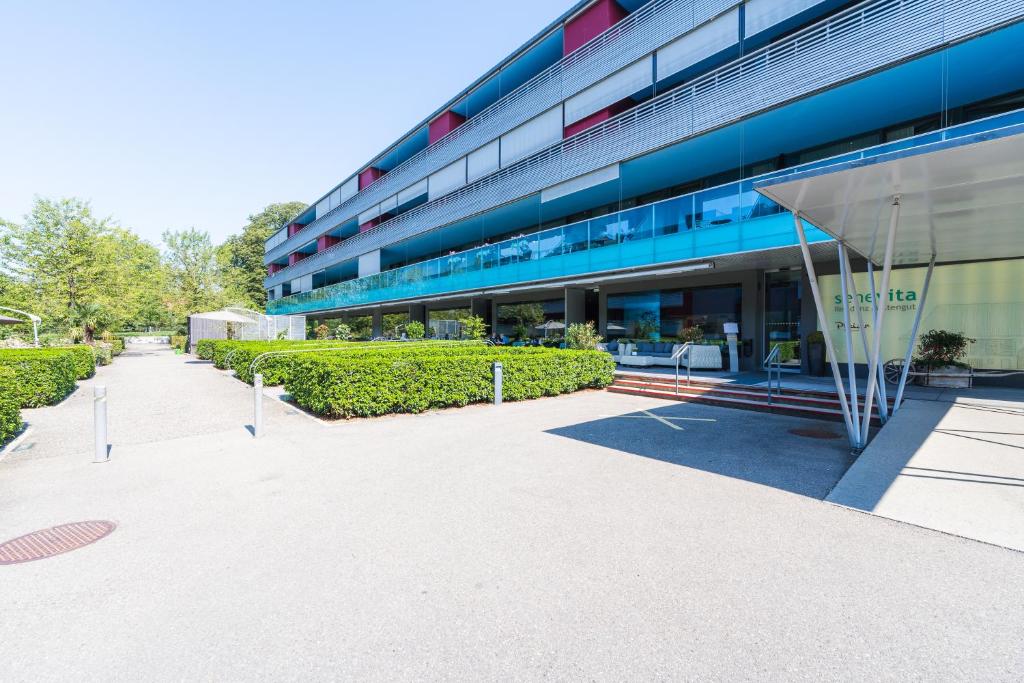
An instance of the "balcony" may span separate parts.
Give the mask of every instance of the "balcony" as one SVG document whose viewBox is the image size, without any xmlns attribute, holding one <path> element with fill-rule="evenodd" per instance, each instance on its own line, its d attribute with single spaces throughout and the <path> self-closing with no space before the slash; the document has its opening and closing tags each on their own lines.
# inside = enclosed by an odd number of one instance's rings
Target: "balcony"
<svg viewBox="0 0 1024 683">
<path fill-rule="evenodd" d="M 547 187 L 622 160 L 634 158 L 896 65 L 962 40 L 1020 20 L 1024 13 L 1024 0 L 1005 0 L 971 12 L 958 3 L 944 3 L 940 0 L 877 0 L 856 6 L 683 85 L 623 114 L 450 194 L 427 203 L 280 272 L 264 281 L 267 287 L 386 246 L 535 193 Z"/>
<path fill-rule="evenodd" d="M 753 191 L 751 181 L 745 181 L 515 238 L 268 302 L 268 314 L 287 314 L 381 303 L 580 275 L 787 246 L 797 243 L 791 216 L 774 203 Z M 813 229 L 808 236 L 813 242 L 830 239 L 825 234 Z"/>
<path fill-rule="evenodd" d="M 333 210 L 309 224 L 284 242 L 268 247 L 265 256 L 266 263 L 283 256 L 469 153 L 690 30 L 738 4 L 740 0 L 653 0 L 596 38 L 539 74 L 522 86 L 467 121 L 437 142 L 424 149 Z"/>
</svg>

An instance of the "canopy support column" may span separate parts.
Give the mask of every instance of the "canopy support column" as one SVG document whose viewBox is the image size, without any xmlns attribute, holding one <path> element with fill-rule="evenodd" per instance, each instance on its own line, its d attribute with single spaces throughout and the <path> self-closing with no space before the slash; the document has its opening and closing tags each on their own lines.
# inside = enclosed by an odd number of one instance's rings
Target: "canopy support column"
<svg viewBox="0 0 1024 683">
<path fill-rule="evenodd" d="M 925 304 L 935 263 L 935 256 L 933 255 L 929 263 L 926 273 L 921 297 L 918 304 L 905 355 L 893 408 L 894 412 L 900 408 L 908 375 L 912 354 Z"/>
<path fill-rule="evenodd" d="M 870 285 L 870 290 L 872 306 L 872 311 L 871 320 L 873 325 L 878 311 L 876 284 L 873 263 L 868 259 L 867 269 Z M 884 370 L 880 365 L 878 369 L 878 386 L 877 397 L 880 403 L 879 410 L 880 415 L 887 412 L 886 387 L 884 376 Z M 870 356 L 869 347 L 866 345 L 865 357 L 866 363 Z M 887 419 L 887 415 L 881 419 Z"/>
<path fill-rule="evenodd" d="M 870 350 L 865 327 L 859 303 L 859 295 L 851 264 L 849 257 L 849 250 L 844 248 L 844 260 L 849 282 L 850 290 L 855 307 L 857 318 L 857 323 L 864 353 L 864 359 L 870 358 Z M 880 390 L 885 386 L 880 383 L 876 389 L 876 399 L 881 405 L 885 405 L 885 398 Z M 885 411 L 880 411 L 883 423 L 887 416 L 882 413 Z"/>
<path fill-rule="evenodd" d="M 853 427 L 854 439 L 857 443 L 862 443 L 859 425 L 859 399 L 855 368 L 852 333 L 850 322 L 850 299 L 848 295 L 848 280 L 850 276 L 846 248 L 842 242 L 837 242 L 838 257 L 840 269 L 841 291 L 843 306 L 843 317 L 847 362 L 847 367 L 851 408 L 851 419 Z"/>
<path fill-rule="evenodd" d="M 827 320 L 822 302 L 814 267 L 810 254 L 802 219 L 798 213 L 794 213 L 793 217 L 808 278 L 819 322 L 823 324 Z M 824 334 L 824 340 L 831 367 L 840 404 L 852 448 L 859 448 L 858 441 L 855 437 L 855 432 L 845 391 L 830 334 Z"/>
<path fill-rule="evenodd" d="M 882 332 L 886 310 L 893 256 L 900 211 L 900 199 L 898 195 L 893 197 L 892 207 L 884 257 L 881 286 L 882 304 L 877 306 L 874 323 L 874 336 L 869 365 L 868 386 L 865 396 L 865 405 L 861 430 L 862 442 L 861 449 L 866 444 L 869 433 L 871 413 L 875 389 L 878 381 L 880 346 L 881 348 Z"/>
</svg>

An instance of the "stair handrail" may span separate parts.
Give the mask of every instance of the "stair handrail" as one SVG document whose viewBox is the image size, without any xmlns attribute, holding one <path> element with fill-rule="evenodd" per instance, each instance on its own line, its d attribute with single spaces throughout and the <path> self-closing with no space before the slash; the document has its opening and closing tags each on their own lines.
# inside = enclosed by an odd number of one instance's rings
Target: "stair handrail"
<svg viewBox="0 0 1024 683">
<path fill-rule="evenodd" d="M 782 374 L 780 357 L 781 345 L 776 344 L 765 358 L 762 366 L 768 371 L 768 381 L 767 385 L 768 395 L 768 405 L 772 405 L 772 378 L 773 368 L 775 369 L 777 380 L 777 394 L 781 397 L 781 380 Z"/>
<path fill-rule="evenodd" d="M 675 361 L 675 393 L 679 394 L 679 372 L 681 359 L 685 354 L 687 361 L 686 365 L 687 373 L 686 383 L 689 388 L 691 380 L 691 368 L 692 364 L 690 354 L 693 345 L 692 342 L 686 342 L 672 353 L 672 357 Z"/>
</svg>

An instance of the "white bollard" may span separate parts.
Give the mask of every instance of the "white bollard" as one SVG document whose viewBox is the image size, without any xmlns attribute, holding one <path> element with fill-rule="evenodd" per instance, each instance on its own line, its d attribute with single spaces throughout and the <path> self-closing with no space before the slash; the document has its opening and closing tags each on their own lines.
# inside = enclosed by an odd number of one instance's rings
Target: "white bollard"
<svg viewBox="0 0 1024 683">
<path fill-rule="evenodd" d="M 493 362 L 494 386 L 494 405 L 499 407 L 502 403 L 503 385 L 503 367 L 501 362 Z"/>
<path fill-rule="evenodd" d="M 109 458 L 107 435 L 107 409 L 106 390 L 105 386 L 98 385 L 94 387 L 94 414 L 95 436 L 95 444 L 94 463 L 108 462 Z"/>
<path fill-rule="evenodd" d="M 254 374 L 254 411 L 253 430 L 254 438 L 260 438 L 263 434 L 263 379 L 261 374 Z"/>
</svg>

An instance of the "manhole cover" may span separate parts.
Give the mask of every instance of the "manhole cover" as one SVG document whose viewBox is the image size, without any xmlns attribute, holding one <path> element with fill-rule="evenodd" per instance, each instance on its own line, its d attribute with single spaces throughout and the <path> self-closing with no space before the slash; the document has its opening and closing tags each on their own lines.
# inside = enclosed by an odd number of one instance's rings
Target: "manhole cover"
<svg viewBox="0 0 1024 683">
<path fill-rule="evenodd" d="M 17 564 L 52 557 L 93 543 L 108 535 L 117 527 L 115 523 L 103 519 L 65 524 L 27 534 L 0 544 L 0 565 Z"/>
<path fill-rule="evenodd" d="M 812 428 L 794 428 L 787 431 L 792 434 L 808 438 L 821 439 L 835 439 L 840 438 L 840 435 L 834 432 L 828 430 Z"/>
</svg>

